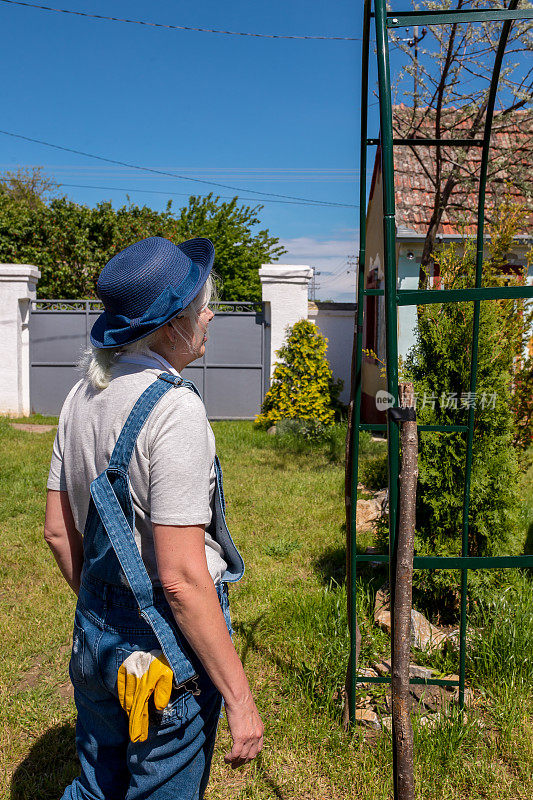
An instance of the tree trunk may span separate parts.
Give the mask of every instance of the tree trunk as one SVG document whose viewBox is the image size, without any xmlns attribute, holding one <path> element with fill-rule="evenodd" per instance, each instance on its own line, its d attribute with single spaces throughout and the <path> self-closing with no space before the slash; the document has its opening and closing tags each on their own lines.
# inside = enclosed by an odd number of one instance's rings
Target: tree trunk
<svg viewBox="0 0 533 800">
<path fill-rule="evenodd" d="M 399 519 L 398 529 L 396 574 L 393 611 L 394 615 L 394 640 L 392 670 L 393 747 L 395 751 L 394 800 L 414 800 L 413 733 L 409 708 L 409 672 L 411 616 L 416 494 L 418 470 L 417 418 L 401 422 L 401 444 L 402 458 L 400 478 Z M 414 409 L 414 392 L 412 383 L 402 383 L 399 387 L 399 398 L 401 407 Z"/>
<path fill-rule="evenodd" d="M 353 573 L 350 554 L 351 524 L 351 483 L 353 456 L 352 438 L 353 434 L 353 420 L 355 401 L 356 385 L 355 364 L 357 337 L 357 319 L 356 321 L 352 351 L 351 374 L 351 383 L 350 400 L 348 410 L 348 426 L 345 453 L 345 509 L 346 531 L 346 577 L 348 612 L 348 620 L 350 620 L 351 610 L 350 589 Z M 345 681 L 344 694 L 344 702 L 342 722 L 344 730 L 348 730 L 350 717 L 349 696 L 349 689 L 352 669 L 357 670 L 357 664 L 359 655 L 361 638 L 359 627 L 356 621 L 356 661 L 353 666 L 349 660 Z M 354 497 L 354 501 L 356 504 L 358 498 Z"/>
</svg>

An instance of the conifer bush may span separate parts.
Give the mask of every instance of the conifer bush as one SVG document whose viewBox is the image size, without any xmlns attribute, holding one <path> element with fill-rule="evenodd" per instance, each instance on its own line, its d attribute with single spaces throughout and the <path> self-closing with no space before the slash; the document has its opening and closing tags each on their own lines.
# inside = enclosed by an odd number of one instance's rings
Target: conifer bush
<svg viewBox="0 0 533 800">
<path fill-rule="evenodd" d="M 256 417 L 256 424 L 261 427 L 268 427 L 284 419 L 312 420 L 317 428 L 333 424 L 335 415 L 335 404 L 342 387 L 342 381 L 334 381 L 329 363 L 326 358 L 327 340 L 321 333 L 317 326 L 307 320 L 302 319 L 289 329 L 286 342 L 277 352 L 279 360 L 276 364 L 270 389 L 265 396 L 262 407 L 262 413 Z"/>
<path fill-rule="evenodd" d="M 420 424 L 467 425 L 468 405 L 476 403 L 469 518 L 469 556 L 513 555 L 522 552 L 524 538 L 520 526 L 519 472 L 517 454 L 513 446 L 515 427 L 512 403 L 513 367 L 520 348 L 524 315 L 517 315 L 516 301 L 482 301 L 481 307 L 476 397 L 469 394 L 469 380 L 474 304 L 467 302 L 427 305 L 419 317 L 417 341 L 408 358 L 407 371 L 414 381 L 417 398 L 417 416 Z M 419 436 L 419 479 L 417 495 L 417 524 L 415 546 L 417 555 L 460 555 L 467 435 L 425 432 Z M 439 609 L 444 618 L 454 616 L 458 606 L 459 571 L 419 570 L 414 573 L 414 585 L 423 595 L 425 601 Z M 463 253 L 452 244 L 445 247 L 437 256 L 442 282 L 447 290 L 474 286 L 475 248 L 473 242 L 465 242 Z M 504 579 L 503 571 L 482 570 L 469 573 L 469 597 L 481 597 Z M 497 285 L 498 263 L 506 242 L 493 230 L 490 258 L 484 264 L 484 285 Z"/>
</svg>

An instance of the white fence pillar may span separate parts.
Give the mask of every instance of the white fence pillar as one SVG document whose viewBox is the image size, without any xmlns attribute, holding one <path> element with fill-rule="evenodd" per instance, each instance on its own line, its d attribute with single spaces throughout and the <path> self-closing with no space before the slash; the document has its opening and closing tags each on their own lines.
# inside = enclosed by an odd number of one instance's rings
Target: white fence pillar
<svg viewBox="0 0 533 800">
<path fill-rule="evenodd" d="M 261 266 L 259 274 L 262 286 L 262 298 L 266 305 L 266 320 L 270 325 L 270 374 L 272 378 L 276 357 L 276 352 L 283 344 L 288 326 L 293 326 L 297 321 L 308 318 L 308 285 L 313 272 L 311 267 L 300 265 L 288 265 L 266 264 Z"/>
<path fill-rule="evenodd" d="M 30 397 L 29 378 L 30 370 L 29 347 L 29 321 L 30 301 L 36 298 L 36 285 L 41 273 L 36 266 L 23 264 L 0 264 L 0 350 L 2 366 L 0 370 L 0 414 L 28 415 L 30 411 Z"/>
</svg>

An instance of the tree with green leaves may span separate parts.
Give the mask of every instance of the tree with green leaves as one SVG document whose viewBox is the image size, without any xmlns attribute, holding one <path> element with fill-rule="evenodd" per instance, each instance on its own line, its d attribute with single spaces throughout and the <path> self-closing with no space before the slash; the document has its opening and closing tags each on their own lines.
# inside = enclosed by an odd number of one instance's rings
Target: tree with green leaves
<svg viewBox="0 0 533 800">
<path fill-rule="evenodd" d="M 190 196 L 188 205 L 174 215 L 170 201 L 164 212 L 130 203 L 115 210 L 110 201 L 100 202 L 93 208 L 73 202 L 66 197 L 46 197 L 56 187 L 38 168 L 4 176 L 0 181 L 0 259 L 6 263 L 32 263 L 40 268 L 42 276 L 38 285 L 38 296 L 62 299 L 96 296 L 96 280 L 105 263 L 118 251 L 135 242 L 151 236 L 161 236 L 177 243 L 186 239 L 201 236 L 213 239 L 216 253 L 214 270 L 222 282 L 221 298 L 230 301 L 261 301 L 261 290 L 258 271 L 262 263 L 274 262 L 285 252 L 277 237 L 271 236 L 266 228 L 258 230 L 261 206 L 239 205 L 237 197 L 227 202 L 211 194 L 202 197 Z"/>
</svg>

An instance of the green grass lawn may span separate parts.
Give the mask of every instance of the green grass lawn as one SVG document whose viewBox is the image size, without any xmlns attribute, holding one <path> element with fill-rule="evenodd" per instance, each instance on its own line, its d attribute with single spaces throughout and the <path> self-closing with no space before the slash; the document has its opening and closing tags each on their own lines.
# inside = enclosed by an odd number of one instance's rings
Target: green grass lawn
<svg viewBox="0 0 533 800">
<path fill-rule="evenodd" d="M 391 743 L 388 733 L 370 734 L 359 728 L 347 734 L 340 729 L 340 695 L 348 649 L 343 578 L 344 551 L 343 466 L 333 458 L 339 447 L 295 451 L 275 437 L 253 430 L 251 423 L 222 422 L 213 424 L 223 465 L 230 527 L 247 563 L 245 578 L 230 592 L 237 644 L 266 726 L 264 751 L 258 762 L 233 773 L 221 759 L 230 742 L 225 722 L 221 725 L 207 797 L 211 800 L 387 800 L 391 795 Z M 45 486 L 53 435 L 16 431 L 0 419 L 1 560 L 0 619 L 4 654 L 0 665 L 0 800 L 57 800 L 77 769 L 74 745 L 75 714 L 68 683 L 68 660 L 75 599 L 62 579 L 42 538 Z M 469 678 L 477 699 L 463 718 L 456 714 L 433 729 L 415 727 L 417 797 L 427 800 L 506 800 L 533 797 L 533 760 L 531 683 L 533 651 L 533 592 L 528 577 L 518 574 L 497 603 L 477 613 L 484 634 L 473 642 L 469 658 Z M 387 637 L 368 622 L 375 590 L 385 577 L 379 572 L 362 574 L 358 587 L 363 635 L 362 664 L 388 649 Z M 533 524 L 533 476 L 530 472 L 525 489 L 524 526 Z"/>
</svg>

